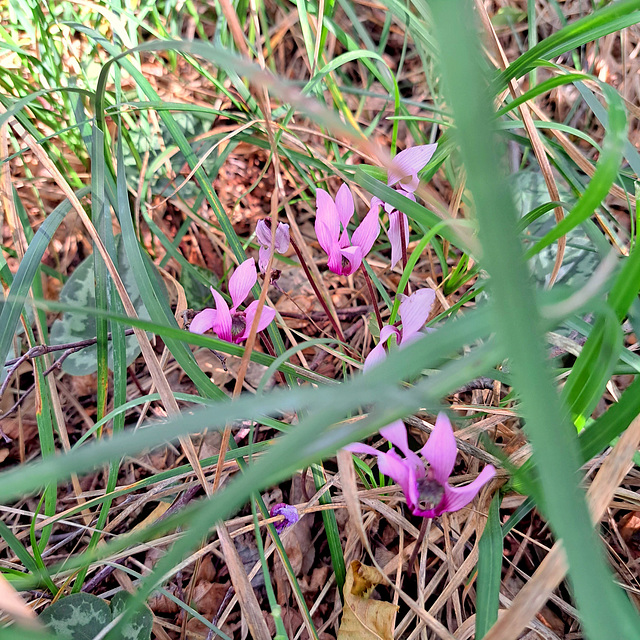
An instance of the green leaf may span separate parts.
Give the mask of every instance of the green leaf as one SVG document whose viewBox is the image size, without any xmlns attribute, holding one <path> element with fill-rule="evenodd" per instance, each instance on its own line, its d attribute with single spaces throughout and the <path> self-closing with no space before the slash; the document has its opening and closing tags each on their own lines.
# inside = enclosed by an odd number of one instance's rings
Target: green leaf
<svg viewBox="0 0 640 640">
<path fill-rule="evenodd" d="M 137 610 L 133 617 L 129 619 L 125 625 L 119 630 L 122 640 L 149 640 L 151 634 L 153 623 L 153 615 L 149 608 L 145 606 Z M 131 597 L 126 591 L 119 591 L 111 600 L 112 615 L 114 619 L 119 615 L 127 610 Z"/>
<path fill-rule="evenodd" d="M 489 511 L 487 523 L 479 543 L 478 574 L 476 586 L 477 597 L 476 608 L 476 639 L 480 640 L 497 620 L 498 612 L 502 570 L 503 546 L 503 537 L 500 522 L 499 510 L 501 498 L 499 491 L 493 497 Z"/>
<path fill-rule="evenodd" d="M 89 256 L 79 264 L 60 292 L 60 302 L 67 304 L 74 305 L 79 309 L 94 308 L 96 303 L 95 294 L 94 256 Z M 51 330 L 51 343 L 55 345 L 80 341 L 96 337 L 96 321 L 94 317 L 79 313 L 67 312 L 53 323 Z M 120 268 L 119 272 L 126 289 L 139 316 L 148 320 L 149 316 L 142 301 L 133 271 L 128 260 L 123 243 L 118 235 L 117 241 L 118 257 Z M 97 368 L 97 346 L 93 345 L 68 357 L 63 364 L 63 370 L 72 375 L 87 375 L 95 372 Z M 126 340 L 127 366 L 135 360 L 141 351 L 136 336 L 128 336 Z M 109 342 L 109 367 L 113 369 L 113 348 Z"/>
<path fill-rule="evenodd" d="M 91 640 L 102 631 L 112 620 L 111 612 L 107 603 L 103 600 L 90 594 L 80 593 L 68 596 L 57 601 L 42 612 L 39 617 L 40 621 L 49 627 L 54 633 L 63 635 L 71 640 Z"/>
<path fill-rule="evenodd" d="M 573 421 L 578 431 L 582 430 L 595 407 L 599 401 L 616 364 L 623 346 L 623 334 L 614 312 L 610 310 L 606 313 L 600 316 L 574 365 L 563 389 L 562 396 L 570 410 Z"/>
</svg>

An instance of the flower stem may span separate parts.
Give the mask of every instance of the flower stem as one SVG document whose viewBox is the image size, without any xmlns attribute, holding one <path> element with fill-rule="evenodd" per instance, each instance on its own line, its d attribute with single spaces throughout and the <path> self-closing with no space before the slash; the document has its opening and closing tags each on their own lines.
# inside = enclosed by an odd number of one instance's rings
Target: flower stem
<svg viewBox="0 0 640 640">
<path fill-rule="evenodd" d="M 301 265 L 306 275 L 308 280 L 333 327 L 340 341 L 344 343 L 346 342 L 344 335 L 336 319 L 330 311 L 324 298 L 318 288 L 310 272 L 303 256 L 293 237 L 291 237 L 290 240 L 292 246 L 297 255 Z"/>
<path fill-rule="evenodd" d="M 378 325 L 381 331 L 383 327 L 383 324 L 377 302 L 377 297 L 370 278 L 368 273 L 365 268 L 364 263 L 361 263 L 360 267 L 368 287 L 371 299 L 371 301 L 376 317 Z"/>
<path fill-rule="evenodd" d="M 408 244 L 405 232 L 404 218 L 405 214 L 399 211 L 400 219 L 400 232 L 401 240 L 402 258 L 403 270 L 406 269 L 407 264 L 408 260 L 407 253 L 407 244 Z"/>
</svg>

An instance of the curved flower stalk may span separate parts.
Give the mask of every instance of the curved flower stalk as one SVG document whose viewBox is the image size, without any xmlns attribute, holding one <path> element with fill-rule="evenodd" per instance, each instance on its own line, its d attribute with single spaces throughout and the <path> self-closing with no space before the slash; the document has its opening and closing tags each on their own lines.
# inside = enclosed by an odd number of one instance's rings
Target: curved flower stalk
<svg viewBox="0 0 640 640">
<path fill-rule="evenodd" d="M 258 307 L 258 300 L 251 302 L 244 311 L 238 310 L 239 305 L 245 300 L 257 279 L 255 261 L 252 257 L 240 264 L 229 280 L 229 291 L 232 301 L 231 309 L 224 298 L 212 286 L 211 291 L 213 295 L 216 307 L 205 309 L 194 317 L 189 328 L 191 332 L 202 334 L 211 329 L 215 332 L 220 339 L 232 343 L 238 344 L 247 339 Z M 257 331 L 262 331 L 275 319 L 275 310 L 264 305 L 258 324 Z"/>
<path fill-rule="evenodd" d="M 283 254 L 288 250 L 290 243 L 290 238 L 289 225 L 285 223 L 279 222 L 276 228 L 275 243 L 272 244 L 272 240 L 271 219 L 267 218 L 258 221 L 256 228 L 256 237 L 260 245 L 258 265 L 261 273 L 265 273 L 272 252 Z"/>
<path fill-rule="evenodd" d="M 355 453 L 367 453 L 377 456 L 379 470 L 394 480 L 402 489 L 405 495 L 407 504 L 413 515 L 430 518 L 439 517 L 442 513 L 456 511 L 466 506 L 473 500 L 480 490 L 497 473 L 492 465 L 487 465 L 474 481 L 464 487 L 453 487 L 449 483 L 457 455 L 457 447 L 452 427 L 449 419 L 445 413 L 439 413 L 433 430 L 427 442 L 417 454 L 409 448 L 406 429 L 402 421 L 398 420 L 382 429 L 380 433 L 399 450 L 403 453 L 404 458 L 393 450 L 386 452 L 381 452 L 368 445 L 357 443 L 349 445 L 346 449 Z M 428 471 L 425 466 L 425 460 L 429 465 Z"/>
<path fill-rule="evenodd" d="M 316 203 L 317 211 L 315 225 L 316 234 L 320 245 L 328 256 L 328 268 L 333 272 L 340 275 L 352 275 L 360 266 L 364 257 L 368 254 L 379 234 L 380 229 L 379 216 L 379 209 L 383 202 L 376 198 L 372 199 L 370 210 L 355 231 L 350 240 L 347 227 L 355 211 L 354 199 L 348 187 L 345 183 L 340 188 L 336 196 L 335 202 L 325 190 L 318 188 L 316 194 Z"/>
<path fill-rule="evenodd" d="M 416 200 L 414 193 L 419 184 L 418 173 L 428 164 L 436 150 L 438 144 L 431 144 L 411 147 L 401 152 L 394 157 L 389 168 L 387 186 L 394 186 L 399 193 L 415 202 Z M 409 240 L 409 229 L 408 220 L 406 215 L 387 204 L 385 209 L 389 216 L 389 229 L 387 233 L 391 246 L 391 267 L 392 269 L 406 252 Z"/>
<path fill-rule="evenodd" d="M 383 360 L 386 356 L 386 344 L 391 337 L 395 336 L 397 343 L 400 348 L 404 347 L 422 335 L 421 330 L 426 323 L 435 300 L 435 290 L 428 288 L 416 291 L 411 296 L 405 296 L 399 307 L 399 313 L 402 324 L 401 330 L 393 325 L 385 325 L 381 330 L 379 343 L 371 351 L 365 360 L 364 371 Z"/>
</svg>

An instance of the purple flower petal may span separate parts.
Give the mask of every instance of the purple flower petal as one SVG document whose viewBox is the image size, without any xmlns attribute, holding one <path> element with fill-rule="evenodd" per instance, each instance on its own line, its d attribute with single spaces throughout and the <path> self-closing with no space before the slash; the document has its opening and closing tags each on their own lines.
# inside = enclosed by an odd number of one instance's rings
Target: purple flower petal
<svg viewBox="0 0 640 640">
<path fill-rule="evenodd" d="M 392 478 L 400 486 L 408 500 L 414 505 L 418 498 L 415 472 L 412 466 L 408 461 L 403 459 L 392 450 L 386 453 L 378 452 L 378 465 L 380 472 Z"/>
<path fill-rule="evenodd" d="M 472 483 L 463 487 L 452 487 L 446 483 L 445 488 L 445 495 L 441 503 L 436 508 L 436 515 L 446 512 L 451 512 L 459 510 L 469 504 L 475 497 L 483 486 L 495 476 L 495 468 L 491 465 L 487 465 Z"/>
<path fill-rule="evenodd" d="M 271 253 L 269 246 L 260 246 L 259 253 L 259 258 L 258 262 L 259 268 L 261 273 L 265 273 L 267 268 Z"/>
<path fill-rule="evenodd" d="M 357 442 L 354 442 L 344 447 L 344 449 L 353 453 L 358 453 L 369 454 L 377 457 L 381 452 L 373 447 L 372 446 Z"/>
<path fill-rule="evenodd" d="M 256 225 L 256 237 L 258 241 L 262 246 L 267 247 L 271 246 L 271 229 L 265 219 L 260 219 Z"/>
<path fill-rule="evenodd" d="M 198 334 L 203 334 L 214 326 L 216 319 L 216 310 L 211 308 L 207 308 L 195 315 L 189 327 L 189 331 Z"/>
<path fill-rule="evenodd" d="M 287 528 L 299 521 L 300 517 L 295 506 L 284 503 L 279 503 L 270 508 L 270 516 L 273 517 L 280 515 L 284 516 L 284 520 L 273 523 L 277 533 L 282 533 Z"/>
<path fill-rule="evenodd" d="M 422 145 L 406 149 L 395 156 L 392 161 L 388 173 L 388 186 L 392 186 L 399 182 L 404 189 L 411 192 L 415 191 L 419 183 L 417 175 L 419 171 L 427 165 L 437 148 L 437 144 Z"/>
<path fill-rule="evenodd" d="M 283 254 L 289 249 L 290 241 L 290 234 L 289 225 L 285 223 L 278 223 L 276 230 L 275 249 L 278 253 Z"/>
<path fill-rule="evenodd" d="M 377 207 L 373 207 L 368 213 L 354 232 L 352 238 L 352 244 L 360 248 L 363 258 L 368 254 L 372 247 L 380 232 L 379 212 Z"/>
<path fill-rule="evenodd" d="M 402 321 L 402 340 L 401 344 L 405 344 L 421 330 L 426 323 L 432 307 L 435 301 L 435 291 L 429 288 L 425 288 L 417 291 L 403 300 L 399 307 L 399 314 Z"/>
<path fill-rule="evenodd" d="M 444 486 L 450 476 L 454 466 L 457 455 L 457 447 L 455 438 L 449 418 L 444 412 L 438 414 L 434 428 L 425 446 L 421 449 L 421 453 L 425 459 L 429 462 L 433 476 L 440 484 Z"/>
<path fill-rule="evenodd" d="M 335 203 L 329 194 L 322 189 L 318 188 L 316 192 L 316 214 L 315 229 L 318 240 L 322 248 L 328 253 L 332 245 L 337 243 L 340 233 L 340 222 Z"/>
<path fill-rule="evenodd" d="M 216 304 L 216 316 L 214 320 L 213 329 L 219 338 L 228 342 L 233 342 L 231 330 L 232 324 L 231 314 L 228 306 L 224 298 L 215 289 L 211 288 L 212 293 Z"/>
<path fill-rule="evenodd" d="M 339 219 L 345 229 L 349 223 L 355 211 L 355 207 L 353 197 L 347 184 L 343 184 L 338 191 L 336 196 L 335 203 Z"/>
<path fill-rule="evenodd" d="M 233 311 L 245 300 L 253 286 L 257 280 L 257 275 L 254 258 L 249 258 L 238 266 L 229 280 L 229 292 L 231 296 L 233 304 Z"/>
<path fill-rule="evenodd" d="M 354 246 L 343 249 L 335 246 L 329 254 L 328 267 L 331 271 L 339 275 L 350 275 L 358 269 L 362 261 L 362 255 L 359 247 Z"/>
<path fill-rule="evenodd" d="M 387 235 L 391 245 L 391 266 L 392 270 L 402 257 L 402 241 L 401 224 L 404 224 L 405 238 L 404 246 L 406 251 L 409 241 L 409 228 L 407 216 L 400 211 L 394 210 L 389 215 L 389 228 Z"/>
<path fill-rule="evenodd" d="M 316 217 L 315 226 L 315 230 L 318 241 L 323 250 L 329 255 L 333 247 L 339 247 L 337 235 L 339 234 L 339 230 L 335 236 L 323 221 Z"/>
<path fill-rule="evenodd" d="M 416 470 L 418 476 L 422 477 L 424 473 L 424 465 L 420 457 L 409 448 L 406 428 L 402 420 L 398 420 L 380 429 L 380 434 L 390 442 L 404 454 L 408 463 Z"/>
<path fill-rule="evenodd" d="M 244 331 L 239 338 L 238 341 L 243 341 L 248 338 L 258 306 L 258 301 L 256 300 L 248 305 L 245 311 L 245 316 L 246 326 Z M 274 319 L 276 314 L 275 310 L 265 305 L 264 304 L 258 324 L 257 332 L 263 331 Z"/>
<path fill-rule="evenodd" d="M 363 369 L 365 372 L 386 358 L 385 344 L 393 334 L 397 336 L 395 337 L 399 340 L 401 334 L 395 327 L 388 325 L 384 325 L 380 333 L 380 340 L 377 346 L 373 348 L 365 360 Z"/>
</svg>

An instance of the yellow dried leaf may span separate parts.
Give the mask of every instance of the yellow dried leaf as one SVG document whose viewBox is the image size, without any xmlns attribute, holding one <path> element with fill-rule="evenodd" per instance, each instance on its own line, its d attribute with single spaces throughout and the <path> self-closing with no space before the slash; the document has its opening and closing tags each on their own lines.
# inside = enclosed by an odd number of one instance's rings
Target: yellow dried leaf
<svg viewBox="0 0 640 640">
<path fill-rule="evenodd" d="M 392 640 L 395 623 L 395 619 L 398 607 L 388 602 L 369 599 L 371 593 L 377 584 L 381 583 L 384 579 L 377 569 L 363 565 L 357 561 L 352 561 L 346 576 L 344 591 L 344 610 L 337 640 Z"/>
</svg>

